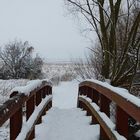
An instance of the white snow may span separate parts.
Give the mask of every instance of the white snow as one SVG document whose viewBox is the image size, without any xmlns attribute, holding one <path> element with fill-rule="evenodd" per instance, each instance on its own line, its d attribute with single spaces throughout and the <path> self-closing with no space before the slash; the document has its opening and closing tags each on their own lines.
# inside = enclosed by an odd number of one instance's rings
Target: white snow
<svg viewBox="0 0 140 140">
<path fill-rule="evenodd" d="M 140 130 L 136 132 L 135 135 L 136 136 L 140 138 Z"/>
<path fill-rule="evenodd" d="M 71 81 L 73 82 L 62 82 L 58 85 L 60 86 L 54 86 L 52 90 L 53 96 L 53 107 L 64 108 L 64 109 L 69 108 L 76 108 L 77 106 L 78 89 L 78 84 L 80 84 L 76 81 Z"/>
<path fill-rule="evenodd" d="M 129 91 L 123 88 L 115 87 L 111 85 L 106 82 L 102 82 L 97 80 L 92 79 L 88 79 L 84 81 L 88 81 L 93 82 L 102 86 L 109 89 L 110 90 L 121 96 L 127 100 L 128 101 L 129 101 L 139 107 L 140 107 L 140 99 L 133 95 L 128 92 Z"/>
<path fill-rule="evenodd" d="M 9 120 L 5 122 L 1 128 L 0 126 L 0 140 L 9 140 Z"/>
<path fill-rule="evenodd" d="M 29 81 L 26 86 L 22 86 L 16 87 L 13 89 L 12 88 L 11 94 L 13 92 L 24 93 L 25 95 L 29 95 L 31 91 L 41 86 L 41 85 L 44 80 L 31 80 L 33 81 Z"/>
<path fill-rule="evenodd" d="M 67 109 L 51 108 L 53 109 L 49 110 L 46 116 L 44 116 L 42 124 L 36 126 L 36 135 L 35 140 L 47 140 L 45 139 L 52 140 L 99 140 L 99 125 L 89 125 L 91 121 L 91 117 L 89 117 L 85 116 L 85 111 L 84 113 L 81 109 L 75 108 L 71 109 Z"/>
</svg>

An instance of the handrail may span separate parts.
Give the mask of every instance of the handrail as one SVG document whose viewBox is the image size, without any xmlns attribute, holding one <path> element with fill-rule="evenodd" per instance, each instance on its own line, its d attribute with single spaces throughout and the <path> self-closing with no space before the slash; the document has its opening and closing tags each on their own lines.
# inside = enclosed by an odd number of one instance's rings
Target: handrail
<svg viewBox="0 0 140 140">
<path fill-rule="evenodd" d="M 123 95 L 121 95 L 121 90 L 120 93 L 116 91 L 115 93 L 115 87 L 113 91 L 113 87 L 111 85 L 107 87 L 103 83 L 96 80 L 94 81 L 85 81 L 80 83 L 79 86 L 79 95 L 85 95 L 91 99 L 94 102 L 100 106 L 100 111 L 104 112 L 109 118 L 110 116 L 110 104 L 112 101 L 116 103 L 117 107 L 116 108 L 116 129 L 119 133 L 127 138 L 128 138 L 129 133 L 128 126 L 128 119 L 130 116 L 138 122 L 140 122 L 140 106 L 135 103 L 130 99 L 128 101 L 128 98 Z M 100 130 L 102 136 L 100 137 L 104 137 L 108 138 L 105 135 L 104 129 L 101 125 L 101 132 Z M 140 101 L 140 99 L 136 98 L 135 96 L 127 94 L 131 97 L 137 99 L 137 101 Z M 99 119 L 95 116 L 96 118 L 97 121 Z M 108 88 L 109 87 L 111 88 Z"/>
<path fill-rule="evenodd" d="M 40 115 L 41 117 L 45 109 L 46 110 L 47 108 L 47 111 L 50 107 L 52 101 L 52 97 L 51 97 L 46 100 L 48 101 L 44 103 L 46 104 L 44 104 L 42 109 L 41 110 L 39 109 L 41 105 L 42 107 L 42 104 L 43 100 L 40 104 L 38 108 L 37 106 L 38 110 L 40 110 L 38 113 L 38 111 L 34 112 L 30 118 L 32 118 L 30 120 L 26 122 L 27 123 L 25 124 L 30 126 L 30 130 L 28 131 L 27 129 L 27 132 L 24 132 L 23 132 L 23 134 L 22 136 L 22 129 L 23 129 L 23 131 L 24 131 L 24 127 L 23 128 L 22 127 L 21 132 L 16 139 L 19 140 L 23 140 L 21 139 L 26 140 L 28 140 L 29 139 L 32 132 L 34 128 L 34 126 L 38 123 L 36 122 L 40 119 Z M 36 116 L 36 118 L 34 121 L 34 116 Z M 31 122 L 32 124 L 33 125 L 30 124 Z M 36 114 L 37 112 L 37 116 Z"/>
<path fill-rule="evenodd" d="M 90 115 L 95 117 L 96 119 L 96 120 L 105 131 L 109 138 L 109 139 L 113 140 L 117 140 L 117 138 L 115 134 L 114 134 L 112 129 L 110 128 L 99 114 L 95 108 L 84 98 L 82 97 L 80 97 L 78 98 L 80 106 L 84 108 L 83 109 L 87 110 L 87 111 Z"/>
<path fill-rule="evenodd" d="M 38 85 L 34 85 L 33 84 L 32 89 L 30 85 L 31 90 L 28 91 L 31 93 L 27 94 L 23 93 L 22 92 L 15 89 L 11 94 L 9 100 L 5 102 L 1 107 L 0 105 L 0 125 L 1 127 L 3 123 L 9 119 L 10 119 L 10 140 L 15 140 L 19 133 L 20 133 L 22 126 L 23 113 L 22 109 L 24 105 L 26 108 L 26 120 L 28 120 L 33 113 L 35 109 L 35 106 L 37 106 L 41 103 L 42 99 L 46 97 L 47 95 L 51 95 L 52 93 L 52 84 L 46 81 L 42 81 L 40 80 Z M 52 106 L 52 101 L 50 100 L 45 106 L 44 108 L 40 111 L 44 113 L 40 113 L 39 117 L 37 117 L 38 121 L 37 123 L 40 123 L 41 121 L 41 116 L 45 114 L 45 110 L 50 108 L 51 104 Z M 30 135 L 29 139 L 33 139 L 34 137 L 34 130 L 33 130 L 31 135 Z M 24 89 L 24 87 L 21 87 L 21 89 Z M 19 89 L 20 90 L 20 87 L 18 87 Z M 26 90 L 26 87 L 25 88 Z"/>
</svg>

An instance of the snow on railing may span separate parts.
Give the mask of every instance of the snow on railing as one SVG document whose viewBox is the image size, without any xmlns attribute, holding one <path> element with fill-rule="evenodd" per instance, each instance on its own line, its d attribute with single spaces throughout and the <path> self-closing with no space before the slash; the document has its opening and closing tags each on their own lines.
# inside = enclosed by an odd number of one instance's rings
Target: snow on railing
<svg viewBox="0 0 140 140">
<path fill-rule="evenodd" d="M 33 130 L 35 125 L 37 122 L 37 117 L 38 119 L 46 108 L 48 104 L 52 98 L 52 96 L 50 95 L 48 96 L 46 96 L 45 99 L 42 100 L 40 104 L 36 107 L 34 111 L 30 117 L 27 121 L 27 122 L 24 123 L 22 127 L 21 131 L 17 137 L 16 140 L 24 140 L 28 139 L 29 135 L 30 137 L 31 130 Z"/>
<path fill-rule="evenodd" d="M 101 117 L 99 111 L 105 113 L 108 118 L 110 118 L 110 104 L 111 102 L 115 102 L 116 104 L 116 122 L 115 129 L 112 128 L 113 132 L 115 130 L 126 138 L 128 138 L 129 133 L 129 129 L 128 122 L 129 117 L 131 117 L 137 121 L 138 122 L 140 122 L 140 99 L 132 95 L 125 89 L 114 87 L 106 83 L 96 80 L 86 80 L 88 81 L 84 81 L 79 84 L 79 95 L 84 95 L 90 98 L 93 103 L 99 106 L 93 106 L 94 108 L 97 107 L 97 108 L 96 112 L 92 112 L 89 108 L 90 105 L 86 105 L 88 104 L 83 100 L 81 99 L 86 99 L 79 96 L 79 107 L 84 108 L 93 118 L 93 123 L 100 123 L 100 137 L 106 139 L 112 137 L 112 134 L 115 140 L 114 134 L 108 131 L 108 123 L 110 123 L 106 121 L 105 123 L 104 119 L 106 118 Z M 105 127 L 104 127 L 101 123 L 105 125 L 107 126 Z M 89 99 L 88 98 L 89 102 L 87 102 L 91 104 Z M 99 119 L 99 115 L 101 119 Z M 117 136 L 116 139 L 118 139 Z"/>
<path fill-rule="evenodd" d="M 41 116 L 51 107 L 52 103 L 50 96 L 49 96 L 49 100 L 48 100 L 44 100 L 47 99 L 46 95 L 47 96 L 52 94 L 52 87 L 51 83 L 44 80 L 32 80 L 34 81 L 30 81 L 26 86 L 17 87 L 12 90 L 10 97 L 11 98 L 7 101 L 1 106 L 0 107 L 0 127 L 6 120 L 10 119 L 10 140 L 15 140 L 16 138 L 19 134 L 21 130 L 22 126 L 23 114 L 26 114 L 26 120 L 30 120 L 31 121 L 26 121 L 31 125 L 29 125 L 31 129 L 27 134 L 26 138 L 34 139 L 34 127 L 36 123 L 38 123 L 37 124 L 41 122 Z M 46 101 L 46 104 L 42 104 L 45 102 L 42 102 L 41 107 L 41 109 L 39 105 L 41 102 L 44 97 L 45 99 L 43 100 Z M 26 106 L 26 110 L 24 113 L 22 109 L 24 105 L 24 107 L 25 108 Z M 36 116 L 37 118 L 33 120 L 30 119 L 34 117 L 32 116 Z M 35 109 L 36 105 L 38 109 L 39 107 L 38 114 L 37 111 Z"/>
<path fill-rule="evenodd" d="M 46 83 L 51 86 L 51 83 L 46 81 L 47 80 L 41 80 L 37 79 L 39 80 L 32 80 L 28 82 L 27 81 L 27 85 L 23 86 L 16 87 L 11 90 L 11 93 L 16 92 L 20 93 L 24 93 L 25 95 L 29 95 L 32 90 L 33 92 L 33 90 L 38 88 L 46 84 Z"/>
</svg>

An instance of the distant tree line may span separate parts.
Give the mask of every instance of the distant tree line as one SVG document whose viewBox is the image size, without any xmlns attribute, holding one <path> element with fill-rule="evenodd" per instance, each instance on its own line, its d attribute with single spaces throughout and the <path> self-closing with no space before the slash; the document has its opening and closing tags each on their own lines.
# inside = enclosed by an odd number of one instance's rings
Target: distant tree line
<svg viewBox="0 0 140 140">
<path fill-rule="evenodd" d="M 40 78 L 42 75 L 42 71 L 43 61 L 37 54 L 34 58 L 33 56 L 33 52 L 34 48 L 26 41 L 25 42 L 14 40 L 16 41 L 11 42 L 7 44 L 3 47 L 0 48 L 0 79 L 18 79 L 22 78 L 27 79 L 33 79 Z"/>
</svg>

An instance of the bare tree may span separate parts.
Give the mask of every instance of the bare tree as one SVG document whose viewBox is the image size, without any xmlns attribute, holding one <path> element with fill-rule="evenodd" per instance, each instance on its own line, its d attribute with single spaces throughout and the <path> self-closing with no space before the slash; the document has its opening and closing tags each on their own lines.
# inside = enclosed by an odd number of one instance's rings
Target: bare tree
<svg viewBox="0 0 140 140">
<path fill-rule="evenodd" d="M 96 47 L 93 47 L 89 48 L 90 50 L 87 56 L 86 55 L 86 59 L 84 62 L 81 58 L 79 61 L 73 62 L 75 65 L 74 64 L 76 73 L 77 74 L 79 78 L 84 80 L 85 79 L 89 79 L 93 78 L 94 80 L 94 78 L 99 80 L 103 80 L 103 78 L 101 74 L 101 67 L 103 62 L 102 61 L 102 52 L 100 46 L 98 44 L 97 42 Z"/>
<path fill-rule="evenodd" d="M 40 73 L 41 75 L 42 63 L 43 65 L 41 58 L 38 57 L 34 58 L 32 57 L 33 49 L 35 49 L 31 46 L 29 44 L 26 40 L 26 42 L 18 41 L 13 41 L 15 42 L 11 42 L 5 45 L 3 49 L 1 47 L 0 53 L 0 57 L 2 64 L 0 69 L 1 71 L 0 75 L 2 79 L 6 79 L 15 78 L 15 79 L 22 78 L 29 78 L 31 79 L 39 77 Z"/>
<path fill-rule="evenodd" d="M 103 64 L 102 62 L 101 74 L 105 79 L 109 79 L 111 80 L 111 84 L 116 86 L 120 85 L 124 86 L 124 84 L 126 84 L 130 86 L 138 65 L 139 57 L 138 59 L 138 54 L 140 46 L 140 35 L 138 31 L 140 26 L 140 13 L 139 6 L 140 2 L 137 0 L 108 0 L 110 1 L 102 0 L 65 0 L 66 4 L 67 4 L 70 11 L 70 12 L 77 13 L 84 16 L 93 31 L 95 31 L 98 37 L 98 38 L 102 52 Z"/>
</svg>

